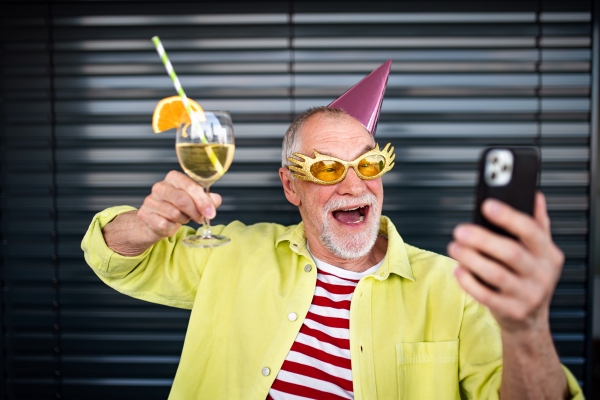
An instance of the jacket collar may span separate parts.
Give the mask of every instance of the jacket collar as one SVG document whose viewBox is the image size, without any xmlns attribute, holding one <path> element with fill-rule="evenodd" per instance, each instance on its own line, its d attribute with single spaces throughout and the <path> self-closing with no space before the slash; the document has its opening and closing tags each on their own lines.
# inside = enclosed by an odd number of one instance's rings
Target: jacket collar
<svg viewBox="0 0 600 400">
<path fill-rule="evenodd" d="M 374 275 L 377 280 L 385 280 L 392 273 L 413 281 L 415 280 L 403 240 L 397 231 L 394 225 L 388 217 L 382 216 L 380 226 L 379 234 L 387 236 L 388 240 L 388 247 L 385 259 L 382 265 Z M 291 250 L 297 254 L 311 258 L 306 245 L 306 239 L 303 222 L 299 224 L 291 226 L 282 234 L 276 240 L 275 246 L 284 241 L 288 241 Z"/>
</svg>

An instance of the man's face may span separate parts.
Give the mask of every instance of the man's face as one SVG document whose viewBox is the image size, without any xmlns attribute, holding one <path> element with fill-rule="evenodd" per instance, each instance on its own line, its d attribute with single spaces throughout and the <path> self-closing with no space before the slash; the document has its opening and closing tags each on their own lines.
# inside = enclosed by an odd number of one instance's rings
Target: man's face
<svg viewBox="0 0 600 400">
<path fill-rule="evenodd" d="M 317 238 L 334 256 L 344 259 L 357 259 L 367 254 L 374 245 L 378 233 L 383 197 L 382 177 L 371 180 L 360 180 L 353 168 L 349 168 L 345 179 L 335 185 L 321 185 L 311 182 L 294 179 L 293 184 L 301 202 L 299 207 L 305 226 L 307 238 Z M 357 121 L 350 117 L 333 117 L 317 114 L 304 123 L 301 133 L 301 153 L 313 157 L 313 149 L 324 155 L 330 155 L 346 161 L 352 161 L 374 147 L 370 133 Z"/>
</svg>

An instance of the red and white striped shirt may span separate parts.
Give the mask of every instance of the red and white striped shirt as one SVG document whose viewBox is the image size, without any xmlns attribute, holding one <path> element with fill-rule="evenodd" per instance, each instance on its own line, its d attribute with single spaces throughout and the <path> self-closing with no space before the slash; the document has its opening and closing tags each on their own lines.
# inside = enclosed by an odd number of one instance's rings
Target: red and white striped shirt
<svg viewBox="0 0 600 400">
<path fill-rule="evenodd" d="M 361 273 L 352 272 L 330 265 L 313 257 L 317 268 L 317 279 L 315 291 L 311 305 L 301 328 L 270 390 L 267 400 L 305 400 L 309 399 L 328 400 L 337 400 L 354 399 L 351 364 L 349 323 L 351 299 L 356 286 L 361 278 L 377 271 L 383 262 Z"/>
</svg>

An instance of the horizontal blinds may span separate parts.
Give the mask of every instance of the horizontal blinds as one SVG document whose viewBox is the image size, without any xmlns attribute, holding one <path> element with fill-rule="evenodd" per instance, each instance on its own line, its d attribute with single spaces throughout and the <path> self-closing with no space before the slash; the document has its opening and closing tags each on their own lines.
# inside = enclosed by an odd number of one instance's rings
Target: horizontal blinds
<svg viewBox="0 0 600 400">
<path fill-rule="evenodd" d="M 277 173 L 282 135 L 294 116 L 308 107 L 326 105 L 388 58 L 394 59 L 376 140 L 396 146 L 396 168 L 384 176 L 385 191 L 384 213 L 393 220 L 406 242 L 443 254 L 454 225 L 471 219 L 478 153 L 488 145 L 532 145 L 540 148 L 542 156 L 541 187 L 548 197 L 554 238 L 568 258 L 551 307 L 552 333 L 562 360 L 583 383 L 586 365 L 587 285 L 590 137 L 591 2 L 568 2 L 507 2 L 488 4 L 477 2 L 348 2 L 344 8 L 333 2 L 244 3 L 221 2 L 209 5 L 190 2 L 81 2 L 7 2 L 2 17 L 2 276 L 4 380 L 8 398 L 36 398 L 59 395 L 74 398 L 166 398 L 176 370 L 190 312 L 133 300 L 103 285 L 84 262 L 79 244 L 92 216 L 103 208 L 124 204 L 139 206 L 153 184 L 177 166 L 173 131 L 154 135 L 149 122 L 158 99 L 175 94 L 149 39 L 159 34 L 187 93 L 206 109 L 226 109 L 232 112 L 237 146 L 232 168 L 213 188 L 225 198 L 215 221 L 298 223 L 300 214 L 284 198 Z"/>
</svg>

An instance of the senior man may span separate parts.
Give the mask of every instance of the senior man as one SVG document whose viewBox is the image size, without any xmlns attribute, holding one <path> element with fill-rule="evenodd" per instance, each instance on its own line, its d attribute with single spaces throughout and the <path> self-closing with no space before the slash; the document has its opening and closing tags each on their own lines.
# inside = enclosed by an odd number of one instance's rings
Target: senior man
<svg viewBox="0 0 600 400">
<path fill-rule="evenodd" d="M 299 116 L 288 129 L 283 146 L 283 166 L 279 172 L 286 198 L 299 209 L 303 222 L 290 228 L 268 222 L 249 226 L 236 222 L 211 228 L 233 239 L 230 245 L 210 250 L 183 247 L 181 239 L 195 232 L 182 224 L 214 216 L 222 198 L 216 194 L 206 195 L 198 185 L 182 173 L 173 171 L 155 186 L 138 211 L 126 206 L 111 208 L 96 215 L 82 243 L 87 262 L 104 282 L 122 293 L 148 301 L 192 310 L 180 363 L 169 398 L 174 399 L 474 399 L 562 399 L 583 397 L 574 377 L 560 364 L 549 329 L 549 304 L 565 258 L 551 239 L 544 197 L 538 193 L 533 219 L 498 202 L 488 201 L 482 208 L 487 219 L 516 235 L 518 242 L 467 223 L 456 228 L 448 252 L 456 261 L 403 243 L 391 220 L 381 215 L 383 192 L 381 176 L 393 166 L 390 148 L 375 147 L 374 135 L 389 67 L 388 61 L 330 106 L 312 109 Z M 380 96 L 374 99 L 363 96 L 376 77 L 380 78 Z M 349 101 L 360 108 L 343 107 Z"/>
</svg>

